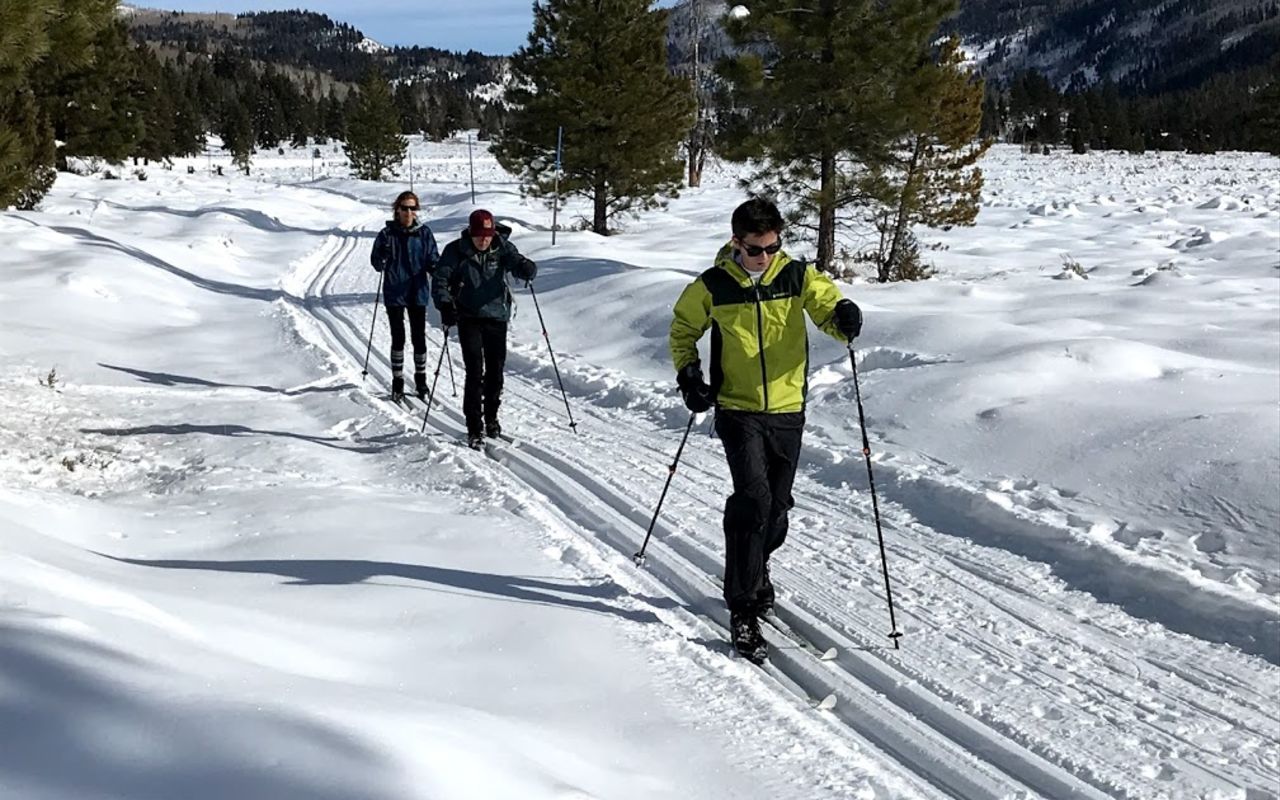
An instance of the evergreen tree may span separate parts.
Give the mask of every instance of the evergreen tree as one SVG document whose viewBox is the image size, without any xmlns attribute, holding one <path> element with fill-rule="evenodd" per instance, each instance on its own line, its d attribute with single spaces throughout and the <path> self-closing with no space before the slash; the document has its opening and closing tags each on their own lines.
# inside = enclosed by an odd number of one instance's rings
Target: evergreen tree
<svg viewBox="0 0 1280 800">
<path fill-rule="evenodd" d="M 557 129 L 563 125 L 564 157 L 560 188 L 564 193 L 589 197 L 593 203 L 592 230 L 607 234 L 610 220 L 618 214 L 658 206 L 678 191 L 684 169 L 676 150 L 693 122 L 693 102 L 689 82 L 668 74 L 666 62 L 666 11 L 652 10 L 650 0 L 540 0 L 534 4 L 534 24 L 526 45 L 512 58 L 515 87 L 507 96 L 512 106 L 506 127 L 492 148 L 502 166 L 521 177 L 522 188 L 532 196 L 548 196 L 552 191 Z"/>
<path fill-rule="evenodd" d="M 52 186 L 56 175 L 54 167 L 54 139 L 51 130 L 40 114 L 33 94 L 28 88 L 22 88 L 7 97 L 0 96 L 0 119 L 5 123 L 0 129 L 0 207 L 12 205 L 21 209 L 32 209 Z"/>
<path fill-rule="evenodd" d="M 0 0 L 0 207 L 14 204 L 27 208 L 34 207 L 53 183 L 55 154 L 53 128 L 44 102 L 46 89 L 61 76 L 75 71 L 92 62 L 95 56 L 93 41 L 98 31 L 114 20 L 115 0 Z"/>
<path fill-rule="evenodd" d="M 115 21 L 99 30 L 93 41 L 94 61 L 75 70 L 48 72 L 41 71 L 37 84 L 45 110 L 53 125 L 56 138 L 64 143 L 59 154 L 60 168 L 65 168 L 65 157 L 92 156 L 118 163 L 133 154 L 144 133 L 140 99 L 142 93 L 138 78 L 138 59 L 122 23 Z"/>
<path fill-rule="evenodd" d="M 399 118 L 390 87 L 385 78 L 376 73 L 370 73 L 361 85 L 355 110 L 347 119 L 347 136 L 345 150 L 355 176 L 362 179 L 379 181 L 384 179 L 384 174 L 396 175 L 394 168 L 404 160 L 407 146 L 405 138 L 401 134 Z"/>
<path fill-rule="evenodd" d="M 1280 156 L 1280 67 L 1272 79 L 1256 96 L 1255 119 L 1250 131 L 1254 141 L 1263 147 L 1272 154 Z"/>
<path fill-rule="evenodd" d="M 251 161 L 254 150 L 255 136 L 251 117 L 245 105 L 232 101 L 224 112 L 220 134 L 223 140 L 223 146 L 232 156 L 232 163 L 247 175 L 250 171 Z"/>
<path fill-rule="evenodd" d="M 418 92 L 412 84 L 402 81 L 397 85 L 394 95 L 394 101 L 399 115 L 401 132 L 420 135 L 426 128 L 426 120 L 418 96 Z"/>
<path fill-rule="evenodd" d="M 141 88 L 140 109 L 142 132 L 135 153 L 145 159 L 158 161 L 176 154 L 175 126 L 181 123 L 176 112 L 175 100 L 181 96 L 169 85 L 164 69 L 143 45 L 135 49 L 138 65 L 138 82 Z"/>
<path fill-rule="evenodd" d="M 880 282 L 925 277 L 927 270 L 921 265 L 912 229 L 917 224 L 948 229 L 955 225 L 972 226 L 978 215 L 983 176 L 976 164 L 989 148 L 992 141 L 977 139 L 982 119 L 983 84 L 966 69 L 958 39 L 950 38 L 943 43 L 936 62 L 921 66 L 911 77 L 910 96 L 916 99 L 910 106 L 909 134 L 891 155 L 888 167 L 864 183 L 870 194 L 878 188 L 883 211 L 877 215 L 881 242 L 878 264 Z"/>
<path fill-rule="evenodd" d="M 757 0 L 747 17 L 728 21 L 727 29 L 740 54 L 720 64 L 720 72 L 733 88 L 730 107 L 721 113 L 724 123 L 720 137 L 732 145 L 724 154 L 738 161 L 762 156 L 764 165 L 751 182 L 758 193 L 792 197 L 798 202 L 795 223 L 813 229 L 817 217 L 817 265 L 825 270 L 833 268 L 838 214 L 872 207 L 881 199 L 866 190 L 862 177 L 886 167 L 899 143 L 909 134 L 916 105 L 924 100 L 912 96 L 912 75 L 925 61 L 928 46 L 942 20 L 955 9 L 954 0 L 898 0 L 886 4 L 877 0 L 823 0 L 800 6 L 793 0 Z"/>
<path fill-rule="evenodd" d="M 342 141 L 346 136 L 346 109 L 344 103 L 337 98 L 335 90 L 331 87 L 325 102 L 324 115 L 322 122 L 325 135 L 329 138 Z"/>
</svg>

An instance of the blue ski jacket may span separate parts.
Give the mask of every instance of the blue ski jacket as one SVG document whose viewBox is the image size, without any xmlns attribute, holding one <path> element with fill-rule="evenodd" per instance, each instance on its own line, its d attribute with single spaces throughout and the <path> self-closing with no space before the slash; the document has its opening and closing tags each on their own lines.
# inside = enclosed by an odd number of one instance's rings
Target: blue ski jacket
<svg viewBox="0 0 1280 800">
<path fill-rule="evenodd" d="M 376 237 L 370 258 L 371 264 L 375 270 L 383 273 L 383 295 L 386 306 L 426 306 L 430 304 L 430 280 L 439 257 L 436 241 L 429 227 L 415 220 L 413 226 L 407 228 L 390 219 Z"/>
</svg>

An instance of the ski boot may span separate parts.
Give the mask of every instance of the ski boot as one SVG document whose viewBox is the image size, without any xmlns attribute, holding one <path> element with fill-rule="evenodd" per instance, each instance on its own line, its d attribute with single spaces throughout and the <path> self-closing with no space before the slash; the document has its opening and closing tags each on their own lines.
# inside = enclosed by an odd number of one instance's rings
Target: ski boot
<svg viewBox="0 0 1280 800">
<path fill-rule="evenodd" d="M 764 663 L 768 655 L 768 646 L 761 632 L 758 619 L 754 612 L 731 612 L 730 625 L 733 646 L 738 654 L 755 664 L 759 665 Z"/>
</svg>

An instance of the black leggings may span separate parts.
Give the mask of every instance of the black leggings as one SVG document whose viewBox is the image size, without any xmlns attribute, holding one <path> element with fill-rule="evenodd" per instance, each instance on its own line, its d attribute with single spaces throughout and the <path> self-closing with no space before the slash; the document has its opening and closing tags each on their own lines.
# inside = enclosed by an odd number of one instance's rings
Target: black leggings
<svg viewBox="0 0 1280 800">
<path fill-rule="evenodd" d="M 391 350 L 396 351 L 404 351 L 406 340 L 404 325 L 404 311 L 408 311 L 412 344 L 415 353 L 426 354 L 425 328 L 426 312 L 426 306 L 397 306 L 387 305 L 386 309 L 390 325 L 391 339 Z"/>
</svg>

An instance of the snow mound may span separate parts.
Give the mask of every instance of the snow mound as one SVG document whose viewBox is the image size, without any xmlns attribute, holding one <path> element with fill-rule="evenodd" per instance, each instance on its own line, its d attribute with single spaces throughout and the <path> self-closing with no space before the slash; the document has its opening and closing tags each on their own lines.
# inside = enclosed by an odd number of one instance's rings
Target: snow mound
<svg viewBox="0 0 1280 800">
<path fill-rule="evenodd" d="M 1189 235 L 1174 242 L 1171 247 L 1175 249 L 1184 249 L 1201 247 L 1221 241 L 1227 237 L 1222 233 L 1200 228 Z"/>
<path fill-rule="evenodd" d="M 1050 203 L 1043 203 L 1032 206 L 1028 210 L 1031 215 L 1044 217 L 1051 216 L 1066 216 L 1070 217 L 1077 216 L 1081 213 L 1078 208 L 1074 203 L 1067 201 L 1054 201 Z"/>
<path fill-rule="evenodd" d="M 887 370 L 902 369 L 948 363 L 948 358 L 928 356 L 920 353 L 905 351 L 884 347 L 876 347 L 864 351 L 859 361 L 859 369 L 864 372 L 879 370 Z"/>
<path fill-rule="evenodd" d="M 1247 208 L 1247 204 L 1239 199 L 1226 195 L 1220 195 L 1199 205 L 1196 208 L 1203 209 L 1228 210 L 1241 210 Z"/>
</svg>

